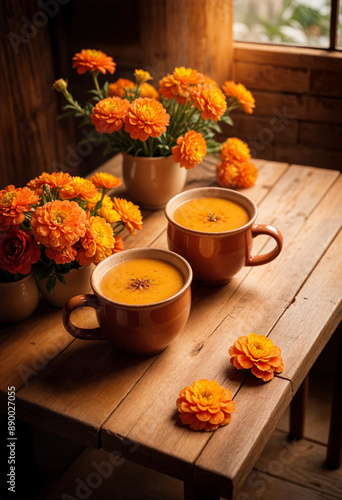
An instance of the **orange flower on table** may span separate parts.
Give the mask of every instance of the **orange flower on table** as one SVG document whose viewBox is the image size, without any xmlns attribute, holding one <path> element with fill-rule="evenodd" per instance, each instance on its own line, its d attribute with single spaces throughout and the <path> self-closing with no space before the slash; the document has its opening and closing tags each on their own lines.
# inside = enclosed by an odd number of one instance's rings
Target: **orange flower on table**
<svg viewBox="0 0 342 500">
<path fill-rule="evenodd" d="M 140 97 L 146 97 L 153 98 L 157 100 L 161 99 L 160 98 L 160 96 L 158 92 L 151 84 L 147 83 L 142 83 L 139 89 Z"/>
<path fill-rule="evenodd" d="M 139 207 L 131 202 L 124 199 L 120 199 L 115 197 L 113 199 L 114 204 L 114 208 L 117 212 L 119 214 L 120 218 L 129 232 L 133 235 L 135 234 L 135 230 L 142 230 L 142 216 Z"/>
<path fill-rule="evenodd" d="M 191 86 L 200 84 L 202 80 L 202 75 L 198 72 L 190 68 L 180 67 L 175 68 L 173 73 L 166 76 L 159 81 L 159 92 L 162 96 L 171 100 L 176 96 L 176 102 L 184 105 L 190 99 L 190 94 Z"/>
<path fill-rule="evenodd" d="M 120 252 L 124 250 L 124 243 L 122 239 L 121 235 L 119 235 L 115 237 L 115 242 L 114 247 L 112 251 L 112 253 L 116 253 Z"/>
<path fill-rule="evenodd" d="M 103 217 L 109 224 L 113 224 L 120 221 L 120 217 L 116 210 L 114 210 L 114 204 L 111 198 L 107 195 L 105 195 L 102 200 L 102 207 L 98 210 L 97 215 Z M 100 201 L 102 197 L 102 193 L 97 193 L 97 195 L 88 202 L 88 210 L 94 210 L 96 205 L 98 201 Z"/>
<path fill-rule="evenodd" d="M 112 189 L 117 187 L 121 185 L 121 180 L 115 176 L 111 174 L 104 172 L 98 172 L 90 178 L 91 182 L 95 185 L 95 187 L 100 189 L 103 188 L 108 189 Z"/>
<path fill-rule="evenodd" d="M 224 161 L 228 162 L 241 161 L 245 161 L 251 159 L 250 151 L 248 145 L 241 140 L 237 138 L 229 138 L 221 145 L 220 152 L 220 158 Z"/>
<path fill-rule="evenodd" d="M 128 79 L 120 78 L 115 82 L 109 84 L 108 93 L 108 97 L 113 96 L 123 97 L 127 95 L 126 94 L 125 90 L 128 92 L 128 95 L 135 95 L 132 93 L 130 93 L 127 91 L 135 89 L 135 83 Z"/>
<path fill-rule="evenodd" d="M 98 194 L 97 190 L 93 183 L 89 180 L 78 176 L 71 177 L 70 183 L 66 185 L 61 189 L 59 194 L 63 200 L 68 200 L 79 197 L 85 200 L 89 200 Z"/>
<path fill-rule="evenodd" d="M 266 382 L 270 380 L 274 377 L 274 373 L 282 373 L 284 366 L 281 356 L 281 350 L 273 344 L 272 340 L 263 335 L 252 333 L 247 336 L 242 336 L 230 347 L 229 352 L 231 357 L 230 362 L 238 369 L 251 369 L 252 374 Z"/>
<path fill-rule="evenodd" d="M 72 178 L 68 173 L 60 172 L 55 172 L 51 173 L 43 172 L 40 176 L 30 181 L 27 185 L 27 187 L 36 192 L 42 194 L 44 185 L 49 185 L 50 190 L 55 189 L 60 189 L 67 185 L 71 182 Z"/>
<path fill-rule="evenodd" d="M 249 160 L 244 161 L 226 162 L 221 162 L 217 167 L 217 180 L 219 185 L 223 187 L 229 188 L 234 187 L 241 188 L 245 188 L 252 187 L 255 183 L 258 173 L 256 166 Z"/>
<path fill-rule="evenodd" d="M 130 135 L 131 139 L 138 139 L 145 142 L 149 137 L 158 137 L 165 131 L 170 119 L 169 115 L 160 102 L 152 98 L 136 98 L 130 105 L 124 118 L 125 129 Z"/>
<path fill-rule="evenodd" d="M 201 117 L 205 120 L 209 119 L 215 121 L 219 120 L 223 115 L 227 109 L 227 105 L 225 97 L 222 91 L 218 87 L 211 84 L 206 83 L 195 87 L 191 91 L 191 96 L 194 106 L 201 111 Z"/>
<path fill-rule="evenodd" d="M 27 187 L 21 188 L 16 188 L 11 184 L 4 189 L 0 191 L 0 229 L 5 230 L 12 226 L 18 226 L 24 222 L 25 218 L 25 212 L 31 211 L 31 206 L 39 203 L 39 197 L 37 194 Z"/>
<path fill-rule="evenodd" d="M 60 247 L 52 248 L 47 248 L 45 251 L 46 256 L 57 264 L 64 264 L 69 263 L 75 260 L 77 253 L 76 249 L 72 246 L 68 246 L 64 247 L 58 246 Z"/>
<path fill-rule="evenodd" d="M 85 234 L 80 240 L 81 248 L 79 248 L 77 255 L 77 261 L 82 265 L 89 265 L 92 263 L 97 264 L 107 257 L 112 254 L 112 249 L 114 248 L 115 240 L 111 226 L 101 217 L 90 217 L 88 225 Z"/>
<path fill-rule="evenodd" d="M 73 59 L 73 68 L 76 68 L 79 74 L 83 74 L 88 71 L 95 72 L 93 71 L 98 71 L 104 74 L 108 71 L 109 73 L 113 74 L 115 70 L 116 65 L 112 58 L 101 51 L 97 50 L 89 49 L 83 49 L 80 53 L 76 53 Z"/>
<path fill-rule="evenodd" d="M 39 260 L 40 256 L 40 250 L 38 244 L 31 236 L 31 235 L 19 229 L 15 229 L 11 228 L 8 232 L 0 233 L 0 268 L 5 270 L 13 274 L 19 273 L 25 275 L 29 274 L 31 271 L 31 266 Z"/>
<path fill-rule="evenodd" d="M 229 97 L 236 99 L 238 103 L 242 106 L 247 114 L 252 114 L 255 107 L 255 100 L 252 95 L 250 91 L 247 90 L 245 86 L 241 83 L 237 84 L 233 81 L 226 81 L 222 87 L 225 94 Z"/>
<path fill-rule="evenodd" d="M 113 97 L 108 97 L 98 102 L 93 109 L 90 117 L 97 131 L 101 133 L 108 133 L 110 134 L 121 129 L 123 125 L 123 120 L 126 114 L 130 104 L 128 100 L 115 96 Z"/>
<path fill-rule="evenodd" d="M 172 153 L 173 159 L 183 167 L 187 169 L 193 168 L 193 167 L 201 162 L 206 154 L 207 148 L 205 140 L 201 134 L 192 130 L 191 130 L 186 133 L 184 137 L 179 137 L 177 140 L 177 145 L 172 148 Z"/>
<path fill-rule="evenodd" d="M 226 426 L 231 420 L 231 415 L 235 410 L 235 405 L 233 401 L 231 392 L 227 389 L 221 386 L 214 380 L 209 381 L 204 379 L 191 383 L 191 386 L 186 387 L 180 391 L 179 396 L 176 402 L 182 423 L 186 425 L 190 425 L 190 428 L 196 431 L 199 430 L 211 431 L 215 430 L 220 426 Z"/>
<path fill-rule="evenodd" d="M 85 211 L 74 201 L 63 201 L 58 200 L 47 203 L 36 209 L 32 216 L 31 223 L 31 230 L 33 235 L 37 241 L 47 247 L 59 248 L 69 247 L 78 241 L 80 237 L 84 236 L 86 230 L 87 220 Z"/>
<path fill-rule="evenodd" d="M 134 74 L 137 84 L 141 84 L 153 79 L 149 72 L 141 69 L 136 69 L 134 73 Z"/>
</svg>

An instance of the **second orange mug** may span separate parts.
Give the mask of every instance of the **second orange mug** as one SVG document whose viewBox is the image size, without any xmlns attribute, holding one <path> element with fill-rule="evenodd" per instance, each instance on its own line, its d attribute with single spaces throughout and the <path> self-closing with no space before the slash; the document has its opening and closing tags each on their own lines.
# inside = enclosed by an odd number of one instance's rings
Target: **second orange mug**
<svg viewBox="0 0 342 500">
<path fill-rule="evenodd" d="M 223 188 L 209 187 L 188 190 L 172 198 L 165 207 L 165 214 L 168 220 L 167 236 L 169 249 L 185 258 L 191 265 L 195 279 L 205 284 L 218 285 L 226 283 L 245 266 L 255 266 L 265 264 L 276 258 L 282 249 L 283 239 L 279 229 L 267 224 L 256 224 L 257 208 L 254 202 L 239 192 Z M 246 224 L 236 229 L 222 232 L 210 233 L 189 229 L 175 222 L 174 217 L 175 210 L 183 203 L 190 200 L 203 197 L 212 197 L 228 199 L 243 206 L 248 211 L 250 218 Z M 275 248 L 266 254 L 258 255 L 251 255 L 253 238 L 261 234 L 271 236 L 276 242 Z"/>
</svg>

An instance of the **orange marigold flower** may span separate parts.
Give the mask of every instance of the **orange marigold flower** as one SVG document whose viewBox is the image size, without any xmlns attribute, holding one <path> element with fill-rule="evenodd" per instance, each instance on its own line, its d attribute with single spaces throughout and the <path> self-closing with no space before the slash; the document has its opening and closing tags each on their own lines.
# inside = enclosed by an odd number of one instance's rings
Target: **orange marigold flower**
<svg viewBox="0 0 342 500">
<path fill-rule="evenodd" d="M 0 233 L 0 268 L 5 270 L 13 274 L 20 273 L 27 276 L 31 271 L 31 265 L 37 262 L 40 257 L 40 250 L 38 245 L 31 235 L 19 229 L 11 228 L 9 231 Z"/>
<path fill-rule="evenodd" d="M 191 97 L 193 101 L 194 106 L 200 110 L 202 118 L 206 120 L 209 119 L 215 121 L 219 120 L 223 115 L 227 109 L 227 105 L 225 97 L 222 91 L 217 87 L 211 84 L 205 83 L 206 84 L 195 86 L 191 92 Z"/>
<path fill-rule="evenodd" d="M 113 97 L 108 97 L 98 102 L 92 110 L 91 119 L 97 131 L 101 133 L 112 133 L 121 129 L 123 125 L 123 119 L 126 114 L 130 104 L 128 100 L 115 96 Z"/>
<path fill-rule="evenodd" d="M 204 84 L 210 84 L 216 87 L 220 87 L 219 86 L 217 83 L 217 82 L 207 75 L 200 73 L 201 77 L 201 83 Z"/>
<path fill-rule="evenodd" d="M 134 73 L 134 74 L 137 84 L 141 84 L 148 81 L 153 79 L 149 72 L 141 69 L 136 69 Z"/>
<path fill-rule="evenodd" d="M 154 99 L 150 98 L 138 98 L 131 103 L 124 118 L 125 129 L 130 135 L 131 139 L 140 139 L 141 141 L 145 141 L 150 137 L 159 137 L 162 133 L 166 131 L 166 128 L 169 123 L 170 117 L 161 103 Z"/>
<path fill-rule="evenodd" d="M 247 336 L 242 336 L 230 347 L 229 352 L 231 357 L 230 362 L 238 369 L 251 369 L 252 374 L 264 381 L 268 381 L 272 379 L 275 373 L 282 373 L 284 366 L 281 356 L 281 350 L 273 344 L 272 340 L 263 335 L 252 333 Z"/>
<path fill-rule="evenodd" d="M 108 93 L 108 97 L 111 96 L 125 97 L 126 95 L 125 89 L 126 91 L 133 90 L 135 87 L 135 83 L 128 79 L 120 78 L 115 82 L 109 84 Z M 128 93 L 128 95 L 135 95 L 132 93 Z"/>
<path fill-rule="evenodd" d="M 177 145 L 172 148 L 172 155 L 175 161 L 180 164 L 180 166 L 189 169 L 200 163 L 206 154 L 207 150 L 206 142 L 204 138 L 200 133 L 191 130 L 186 133 L 184 137 L 179 137 L 177 140 Z"/>
<path fill-rule="evenodd" d="M 87 220 L 85 211 L 74 201 L 63 201 L 57 200 L 48 203 L 36 209 L 32 216 L 31 223 L 32 233 L 36 240 L 48 248 L 59 248 L 69 247 L 78 241 L 80 237 L 84 236 L 86 229 Z"/>
<path fill-rule="evenodd" d="M 57 80 L 54 83 L 52 88 L 58 92 L 63 92 L 67 90 L 68 81 L 61 78 Z"/>
<path fill-rule="evenodd" d="M 223 187 L 232 188 L 230 187 L 245 188 L 252 187 L 255 183 L 258 173 L 256 166 L 249 160 L 241 161 L 229 162 L 223 162 L 217 165 L 217 180 L 219 185 Z"/>
<path fill-rule="evenodd" d="M 107 55 L 101 51 L 89 49 L 83 49 L 80 53 L 76 53 L 73 59 L 73 68 L 77 68 L 77 72 L 80 74 L 83 74 L 88 71 L 98 71 L 104 74 L 108 71 L 109 73 L 113 74 L 115 70 L 116 65 L 112 58 Z"/>
<path fill-rule="evenodd" d="M 85 234 L 80 240 L 81 246 L 77 254 L 77 261 L 82 265 L 88 265 L 92 263 L 97 264 L 107 257 L 112 254 L 112 250 L 115 242 L 111 226 L 101 217 L 90 217 L 88 225 Z"/>
<path fill-rule="evenodd" d="M 140 97 L 146 97 L 153 98 L 157 100 L 161 99 L 160 98 L 160 96 L 158 92 L 151 84 L 147 83 L 144 83 L 140 85 L 139 89 Z"/>
<path fill-rule="evenodd" d="M 43 193 L 43 186 L 48 185 L 50 189 L 56 189 L 54 188 L 60 189 L 62 188 L 71 182 L 72 178 L 68 173 L 60 172 L 55 172 L 51 173 L 43 172 L 40 176 L 30 181 L 27 185 L 31 189 L 41 194 Z"/>
<path fill-rule="evenodd" d="M 223 161 L 227 162 L 244 161 L 251 159 L 250 151 L 248 145 L 241 140 L 237 138 L 228 138 L 221 146 L 220 153 L 220 157 Z"/>
<path fill-rule="evenodd" d="M 133 235 L 135 234 L 135 230 L 142 230 L 142 216 L 139 207 L 131 202 L 124 199 L 120 199 L 115 197 L 113 199 L 114 204 L 114 208 L 117 212 L 119 214 L 120 218 L 126 227 L 129 232 Z"/>
<path fill-rule="evenodd" d="M 169 74 L 160 80 L 159 85 L 159 92 L 162 96 L 171 100 L 176 96 L 176 102 L 184 105 L 189 100 L 190 94 L 190 90 L 192 85 L 198 85 L 202 79 L 202 75 L 198 72 L 190 68 L 180 67 L 176 67 L 172 75 Z"/>
<path fill-rule="evenodd" d="M 215 430 L 220 426 L 225 426 L 231 421 L 231 415 L 235 410 L 235 405 L 233 401 L 231 392 L 227 389 L 221 386 L 214 380 L 209 381 L 204 379 L 191 383 L 191 386 L 186 387 L 180 391 L 179 396 L 176 402 L 182 423 L 191 427 L 195 431 L 200 430 L 211 431 Z"/>
<path fill-rule="evenodd" d="M 0 191 L 0 229 L 3 231 L 12 226 L 18 226 L 25 221 L 25 212 L 31 211 L 31 205 L 37 204 L 39 201 L 39 196 L 27 187 L 16 189 L 13 185 L 9 185 L 4 189 Z"/>
<path fill-rule="evenodd" d="M 115 242 L 114 247 L 112 251 L 113 253 L 117 253 L 123 251 L 124 249 L 124 243 L 122 239 L 121 235 L 119 235 L 115 237 Z"/>
<path fill-rule="evenodd" d="M 112 189 L 117 187 L 121 184 L 121 180 L 113 175 L 108 173 L 103 172 L 99 172 L 95 174 L 90 178 L 91 182 L 95 185 L 95 187 L 100 189 L 103 188 L 108 189 Z"/>
<path fill-rule="evenodd" d="M 230 97 L 236 99 L 238 103 L 242 106 L 247 114 L 252 114 L 255 107 L 255 101 L 250 91 L 248 91 L 244 85 L 240 83 L 238 84 L 232 81 L 226 81 L 222 87 L 225 94 Z"/>
<path fill-rule="evenodd" d="M 63 247 L 59 246 L 55 248 L 47 248 L 45 251 L 46 256 L 57 264 L 64 264 L 69 263 L 75 260 L 77 253 L 76 249 L 72 246 Z"/>
<path fill-rule="evenodd" d="M 64 186 L 60 191 L 60 195 L 63 200 L 67 200 L 79 197 L 83 198 L 85 200 L 89 200 L 98 194 L 98 192 L 95 186 L 90 180 L 81 177 L 75 176 L 71 178 L 70 183 Z"/>
</svg>

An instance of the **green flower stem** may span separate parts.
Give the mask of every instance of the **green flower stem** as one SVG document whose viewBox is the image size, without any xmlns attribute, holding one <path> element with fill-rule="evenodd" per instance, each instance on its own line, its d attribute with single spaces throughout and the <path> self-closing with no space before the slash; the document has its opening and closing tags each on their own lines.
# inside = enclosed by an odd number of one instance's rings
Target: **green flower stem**
<svg viewBox="0 0 342 500">
<path fill-rule="evenodd" d="M 75 102 L 72 95 L 66 90 L 63 93 L 64 96 L 68 102 L 76 111 L 80 113 L 84 116 L 90 121 L 89 115 L 85 112 L 79 104 Z"/>
<path fill-rule="evenodd" d="M 149 153 L 148 148 L 146 142 L 147 141 L 139 141 L 142 143 L 143 147 L 146 157 L 149 157 Z"/>
<path fill-rule="evenodd" d="M 103 97 L 101 90 L 99 86 L 98 79 L 98 74 L 99 74 L 98 70 L 96 71 L 91 71 L 95 87 L 98 94 L 98 96 L 102 101 Z"/>
</svg>

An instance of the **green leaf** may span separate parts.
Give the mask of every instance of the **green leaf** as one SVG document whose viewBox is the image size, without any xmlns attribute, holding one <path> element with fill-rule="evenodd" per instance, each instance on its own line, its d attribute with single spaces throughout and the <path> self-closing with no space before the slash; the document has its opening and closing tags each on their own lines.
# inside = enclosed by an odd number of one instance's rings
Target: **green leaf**
<svg viewBox="0 0 342 500">
<path fill-rule="evenodd" d="M 214 130 L 219 133 L 222 133 L 222 130 L 220 126 L 217 122 L 214 122 L 209 125 L 210 127 L 210 129 Z"/>
<path fill-rule="evenodd" d="M 53 270 L 53 266 L 51 262 L 51 265 L 47 266 L 41 266 L 38 272 L 38 278 L 41 280 L 43 280 L 49 277 L 51 274 Z"/>
<path fill-rule="evenodd" d="M 47 291 L 51 294 L 56 284 L 56 275 L 52 274 L 48 279 L 46 283 L 46 287 Z"/>
<path fill-rule="evenodd" d="M 233 125 L 233 121 L 230 116 L 223 116 L 220 121 L 225 122 L 223 123 L 227 123 L 227 124 L 232 126 Z"/>
<path fill-rule="evenodd" d="M 63 284 L 66 285 L 66 282 L 64 276 L 61 274 L 56 274 L 57 279 Z"/>
<path fill-rule="evenodd" d="M 109 83 L 107 80 L 104 84 L 102 91 L 102 92 L 105 96 L 106 98 L 108 94 L 109 85 Z"/>
</svg>

